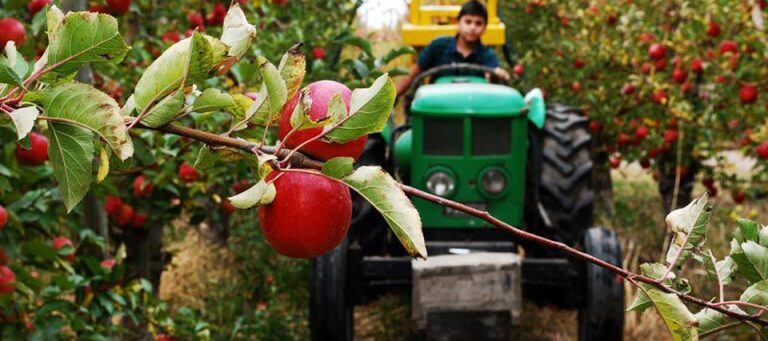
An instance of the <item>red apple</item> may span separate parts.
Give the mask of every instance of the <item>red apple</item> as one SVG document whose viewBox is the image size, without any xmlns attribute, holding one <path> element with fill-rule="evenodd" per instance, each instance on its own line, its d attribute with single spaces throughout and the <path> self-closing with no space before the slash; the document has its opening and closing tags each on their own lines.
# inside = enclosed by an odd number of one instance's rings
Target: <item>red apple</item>
<svg viewBox="0 0 768 341">
<path fill-rule="evenodd" d="M 245 179 L 242 179 L 231 186 L 232 190 L 237 194 L 238 194 L 246 190 L 252 186 L 252 184 L 249 180 Z"/>
<path fill-rule="evenodd" d="M 45 136 L 33 132 L 29 134 L 30 144 L 30 149 L 24 149 L 18 144 L 15 153 L 16 159 L 21 165 L 28 166 L 38 166 L 44 164 L 46 160 L 48 160 L 48 140 Z"/>
<path fill-rule="evenodd" d="M 160 333 L 162 334 L 157 334 L 155 337 L 155 341 L 172 341 L 172 339 L 169 335 Z"/>
<path fill-rule="evenodd" d="M 671 129 L 667 129 L 664 134 L 663 136 L 663 140 L 667 143 L 672 143 L 676 142 L 680 134 L 676 131 L 678 130 Z"/>
<path fill-rule="evenodd" d="M 89 12 L 99 13 L 103 13 L 108 14 L 108 10 L 106 7 L 106 6 L 99 4 L 95 5 L 94 5 L 89 8 Z"/>
<path fill-rule="evenodd" d="M 177 42 L 181 40 L 181 35 L 176 31 L 168 30 L 170 31 L 165 32 L 162 37 L 163 42 L 168 43 L 173 43 Z"/>
<path fill-rule="evenodd" d="M 317 46 L 315 47 L 313 47 L 311 52 L 314 59 L 324 59 L 326 56 L 326 52 L 324 48 Z"/>
<path fill-rule="evenodd" d="M 52 2 L 52 0 L 31 0 L 27 5 L 28 12 L 29 12 L 31 16 L 34 16 L 41 10 L 46 6 Z"/>
<path fill-rule="evenodd" d="M 738 44 L 731 40 L 726 40 L 721 43 L 720 48 L 720 53 L 722 54 L 731 53 L 735 54 L 738 53 Z"/>
<path fill-rule="evenodd" d="M 236 209 L 228 199 L 223 199 L 219 207 L 223 215 L 230 215 L 236 211 Z"/>
<path fill-rule="evenodd" d="M 621 157 L 619 156 L 613 156 L 609 159 L 609 163 L 611 168 L 615 169 L 619 168 L 619 167 L 621 163 Z"/>
<path fill-rule="evenodd" d="M 513 74 L 520 76 L 524 73 L 524 66 L 521 64 L 516 64 L 513 68 Z"/>
<path fill-rule="evenodd" d="M 763 159 L 768 159 L 768 142 L 762 142 L 762 143 L 756 147 L 755 151 L 760 158 Z"/>
<path fill-rule="evenodd" d="M 639 34 L 639 40 L 646 43 L 650 43 L 655 39 L 654 35 L 648 32 L 644 32 Z"/>
<path fill-rule="evenodd" d="M 8 215 L 7 210 L 3 207 L 5 206 L 0 205 L 0 230 L 2 230 L 5 226 L 7 223 L 8 219 Z"/>
<path fill-rule="evenodd" d="M 707 34 L 712 37 L 717 37 L 720 33 L 721 29 L 719 24 L 712 21 L 708 23 Z"/>
<path fill-rule="evenodd" d="M 579 92 L 581 89 L 581 85 L 578 81 L 574 81 L 571 85 L 571 88 L 573 92 Z"/>
<path fill-rule="evenodd" d="M 147 218 L 147 215 L 142 213 L 137 212 L 133 214 L 131 221 L 131 226 L 138 229 L 143 228 L 144 225 Z"/>
<path fill-rule="evenodd" d="M 105 269 L 111 271 L 115 264 L 115 259 L 111 258 L 107 259 L 106 259 L 100 262 L 100 266 Z"/>
<path fill-rule="evenodd" d="M 695 73 L 699 74 L 703 72 L 703 63 L 702 59 L 698 58 L 695 58 L 691 63 L 691 70 Z"/>
<path fill-rule="evenodd" d="M 672 77 L 675 82 L 679 84 L 681 84 L 685 82 L 687 78 L 687 71 L 683 69 L 679 68 L 675 68 L 672 73 Z"/>
<path fill-rule="evenodd" d="M 104 208 L 108 215 L 113 216 L 120 210 L 123 204 L 123 202 L 119 197 L 109 195 L 111 196 L 106 196 L 104 203 Z"/>
<path fill-rule="evenodd" d="M 346 185 L 318 174 L 285 172 L 273 182 L 278 192 L 273 202 L 258 208 L 259 218 L 264 235 L 271 247 L 281 254 L 292 258 L 307 258 L 321 256 L 334 248 L 342 241 L 348 230 L 351 218 L 352 208 L 350 192 Z M 269 181 L 277 177 L 277 172 L 273 172 L 265 179 Z"/>
<path fill-rule="evenodd" d="M 326 117 L 329 103 L 334 94 L 340 94 L 348 110 L 351 96 L 351 90 L 341 83 L 326 80 L 312 83 L 301 91 L 307 93 L 312 102 L 308 114 L 310 118 L 316 120 Z M 309 155 L 324 161 L 336 157 L 342 156 L 356 158 L 360 156 L 367 140 L 367 136 L 363 136 L 355 140 L 346 143 L 340 144 L 319 139 L 311 142 L 304 146 L 301 151 Z M 298 92 L 283 108 L 279 124 L 278 135 L 281 140 L 285 140 L 285 145 L 289 148 L 295 148 L 304 142 L 322 133 L 322 127 L 308 129 L 294 132 L 286 141 L 286 136 L 293 128 L 290 122 L 290 118 L 300 97 Z"/>
<path fill-rule="evenodd" d="M 642 157 L 639 162 L 640 166 L 644 169 L 647 169 L 651 167 L 651 161 L 646 157 Z"/>
<path fill-rule="evenodd" d="M 631 138 L 628 134 L 624 133 L 620 133 L 617 139 L 617 142 L 620 147 L 623 147 L 627 145 L 631 142 Z"/>
<path fill-rule="evenodd" d="M 135 178 L 133 182 L 133 191 L 136 197 L 149 197 L 152 191 L 153 186 L 151 182 L 146 179 L 146 176 L 142 175 Z"/>
<path fill-rule="evenodd" d="M 589 124 L 589 128 L 593 133 L 597 133 L 601 131 L 603 128 L 602 124 L 600 122 L 594 121 L 590 121 Z"/>
<path fill-rule="evenodd" d="M 4 48 L 7 42 L 14 41 L 17 48 L 24 44 L 25 38 L 25 29 L 23 24 L 17 20 L 12 18 L 4 18 L 0 20 L 0 49 Z"/>
<path fill-rule="evenodd" d="M 127 12 L 130 8 L 131 0 L 106 0 L 107 8 L 110 14 L 117 15 L 121 15 Z"/>
<path fill-rule="evenodd" d="M 713 187 L 715 183 L 715 182 L 714 178 L 710 177 L 707 177 L 702 180 L 702 185 L 703 185 L 708 188 Z"/>
<path fill-rule="evenodd" d="M 757 85 L 753 84 L 743 84 L 740 90 L 740 99 L 743 104 L 749 104 L 753 103 L 757 100 L 758 96 L 758 90 Z"/>
<path fill-rule="evenodd" d="M 663 104 L 665 103 L 667 99 L 667 95 L 665 91 L 663 90 L 658 90 L 652 94 L 652 101 L 655 103 L 659 104 Z"/>
<path fill-rule="evenodd" d="M 627 84 L 625 84 L 622 90 L 622 94 L 627 95 L 634 93 L 635 89 L 633 85 L 629 83 Z"/>
<path fill-rule="evenodd" d="M 204 28 L 204 20 L 203 15 L 199 12 L 190 12 L 187 16 L 187 21 L 188 19 L 190 29 L 194 29 L 196 27 Z"/>
<path fill-rule="evenodd" d="M 58 251 L 66 246 L 73 248 L 75 247 L 71 240 L 65 237 L 61 236 L 54 238 L 54 239 L 52 243 L 53 248 L 58 252 Z M 75 252 L 72 253 L 66 256 L 63 257 L 70 262 L 74 261 L 75 257 Z"/>
<path fill-rule="evenodd" d="M 665 57 L 666 51 L 664 45 L 660 43 L 655 43 L 650 46 L 648 50 L 649 57 L 653 60 L 659 60 Z"/>
<path fill-rule="evenodd" d="M 10 260 L 4 249 L 0 248 L 0 265 L 6 265 L 8 264 Z"/>
<path fill-rule="evenodd" d="M 11 269 L 6 266 L 0 266 L 0 294 L 8 294 L 12 293 L 14 288 L 14 284 L 16 281 L 16 277 L 14 273 Z"/>
<path fill-rule="evenodd" d="M 586 62 L 582 60 L 578 59 L 575 59 L 573 62 L 574 67 L 578 69 L 579 69 L 583 68 L 586 64 Z"/>
<path fill-rule="evenodd" d="M 732 192 L 732 198 L 735 204 L 742 204 L 745 200 L 745 193 L 741 191 L 734 191 L 736 192 Z"/>
<path fill-rule="evenodd" d="M 684 82 L 681 88 L 681 90 L 685 95 L 693 89 L 693 84 L 689 81 L 685 81 L 687 82 Z"/>
<path fill-rule="evenodd" d="M 646 126 L 641 126 L 636 129 L 635 134 L 636 137 L 641 140 L 646 138 L 649 134 L 650 131 L 649 130 Z"/>
<path fill-rule="evenodd" d="M 116 213 L 115 217 L 115 221 L 118 226 L 124 226 L 128 224 L 132 221 L 134 214 L 134 208 L 130 205 L 125 203 L 121 205 L 120 210 Z"/>
<path fill-rule="evenodd" d="M 213 11 L 206 16 L 206 21 L 208 24 L 213 26 L 222 25 L 225 17 L 227 13 L 227 9 L 224 5 L 219 3 L 215 5 Z"/>
<path fill-rule="evenodd" d="M 188 183 L 196 181 L 199 177 L 199 173 L 197 172 L 195 168 L 186 163 L 182 163 L 179 167 L 178 174 L 179 178 L 183 181 Z"/>
<path fill-rule="evenodd" d="M 667 60 L 665 59 L 660 59 L 656 61 L 654 65 L 656 71 L 661 71 L 665 69 L 667 65 Z"/>
<path fill-rule="evenodd" d="M 641 67 L 640 71 L 642 71 L 640 72 L 647 75 L 650 74 L 652 66 L 648 63 L 644 63 Z"/>
</svg>

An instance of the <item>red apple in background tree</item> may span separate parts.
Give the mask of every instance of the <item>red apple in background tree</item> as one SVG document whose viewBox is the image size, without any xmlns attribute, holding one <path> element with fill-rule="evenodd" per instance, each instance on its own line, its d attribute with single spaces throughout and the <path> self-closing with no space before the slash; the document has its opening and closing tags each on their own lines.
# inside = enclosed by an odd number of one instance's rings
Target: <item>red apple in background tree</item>
<svg viewBox="0 0 768 341">
<path fill-rule="evenodd" d="M 227 13 L 227 8 L 223 4 L 217 3 L 214 8 L 213 11 L 206 16 L 206 22 L 210 25 L 215 26 L 222 25 L 224 21 L 225 17 Z"/>
<path fill-rule="evenodd" d="M 109 13 L 107 8 L 106 7 L 106 6 L 99 4 L 89 7 L 89 11 L 91 12 L 98 13 L 103 13 L 107 14 Z"/>
<path fill-rule="evenodd" d="M 5 206 L 0 205 L 0 230 L 2 230 L 5 226 L 7 223 L 8 219 L 8 215 L 7 210 L 3 207 Z"/>
<path fill-rule="evenodd" d="M 628 83 L 628 84 L 625 85 L 622 90 L 622 94 L 627 95 L 634 93 L 635 90 L 633 85 Z"/>
<path fill-rule="evenodd" d="M 186 163 L 182 163 L 179 168 L 178 173 L 179 178 L 185 182 L 189 183 L 195 181 L 199 178 L 199 175 L 195 168 Z"/>
<path fill-rule="evenodd" d="M 221 211 L 224 215 L 230 215 L 236 211 L 236 209 L 229 200 L 225 198 L 226 199 L 223 199 L 219 206 L 219 207 Z"/>
<path fill-rule="evenodd" d="M 44 164 L 48 159 L 48 147 L 49 143 L 47 138 L 40 134 L 33 132 L 29 134 L 30 145 L 30 149 L 24 149 L 18 144 L 15 153 L 16 160 L 22 165 L 27 166 L 38 166 Z"/>
<path fill-rule="evenodd" d="M 314 59 L 324 59 L 326 56 L 326 52 L 324 48 L 317 46 L 315 47 L 313 47 L 311 52 Z"/>
<path fill-rule="evenodd" d="M 675 82 L 679 84 L 681 84 L 685 82 L 687 78 L 687 71 L 683 69 L 679 68 L 675 68 L 672 73 L 672 77 Z"/>
<path fill-rule="evenodd" d="M 119 211 L 115 214 L 115 221 L 118 226 L 124 226 L 128 224 L 132 221 L 134 213 L 134 208 L 130 205 L 125 203 L 121 205 L 121 206 Z"/>
<path fill-rule="evenodd" d="M 165 32 L 162 37 L 163 42 L 168 43 L 173 43 L 177 42 L 181 40 L 181 35 L 176 31 L 168 30 L 170 31 Z"/>
<path fill-rule="evenodd" d="M 349 110 L 351 90 L 341 83 L 325 80 L 311 83 L 289 100 L 283 108 L 279 124 L 278 135 L 280 139 L 285 141 L 285 145 L 289 148 L 294 148 L 322 133 L 324 127 L 312 128 L 294 132 L 290 137 L 286 138 L 292 127 L 290 119 L 302 92 L 309 96 L 311 104 L 308 114 L 311 119 L 318 120 L 326 117 L 329 103 L 334 94 L 340 93 L 345 106 Z M 368 136 L 363 136 L 358 139 L 341 144 L 327 141 L 320 139 L 311 142 L 304 146 L 301 151 L 309 155 L 324 161 L 336 157 L 346 156 L 356 159 L 361 155 Z"/>
<path fill-rule="evenodd" d="M 639 139 L 644 139 L 649 135 L 650 129 L 645 126 L 641 126 L 637 128 L 635 132 L 635 136 Z"/>
<path fill-rule="evenodd" d="M 147 215 L 142 213 L 137 213 L 132 214 L 131 225 L 131 226 L 138 229 L 143 228 L 144 225 L 147 218 Z"/>
<path fill-rule="evenodd" d="M 52 243 L 54 250 L 58 252 L 61 249 L 67 246 L 73 248 L 74 248 L 74 245 L 71 240 L 65 237 L 61 236 L 54 238 L 54 239 Z M 74 261 L 75 257 L 75 252 L 72 252 L 72 253 L 66 256 L 63 258 L 71 262 Z"/>
<path fill-rule="evenodd" d="M 649 57 L 653 60 L 660 60 L 665 57 L 666 51 L 664 45 L 659 43 L 655 43 L 650 46 L 648 50 Z"/>
<path fill-rule="evenodd" d="M 123 202 L 119 197 L 109 195 L 111 196 L 106 196 L 105 200 L 104 201 L 104 208 L 105 210 L 108 215 L 113 216 L 119 211 L 123 204 Z"/>
<path fill-rule="evenodd" d="M 151 182 L 147 180 L 146 176 L 142 175 L 135 178 L 133 184 L 133 190 L 134 194 L 138 197 L 146 197 L 150 196 L 153 187 Z"/>
<path fill-rule="evenodd" d="M 758 87 L 754 84 L 743 84 L 740 90 L 740 98 L 741 102 L 745 104 L 749 104 L 753 103 L 757 100 L 758 96 Z"/>
<path fill-rule="evenodd" d="M 111 258 L 107 259 L 106 259 L 100 262 L 100 266 L 105 269 L 111 271 L 114 266 L 116 262 L 115 259 Z"/>
<path fill-rule="evenodd" d="M 691 63 L 691 69 L 693 72 L 698 74 L 703 72 L 703 61 L 699 58 L 695 58 Z"/>
<path fill-rule="evenodd" d="M 25 29 L 23 24 L 17 20 L 12 18 L 4 18 L 0 20 L 0 50 L 4 48 L 8 41 L 14 41 L 17 48 L 23 45 L 25 41 Z"/>
<path fill-rule="evenodd" d="M 720 34 L 721 28 L 719 24 L 715 22 L 709 22 L 708 25 L 707 30 L 707 34 L 712 37 L 716 37 Z"/>
<path fill-rule="evenodd" d="M 107 9 L 110 14 L 117 15 L 121 15 L 127 12 L 130 8 L 131 0 L 106 0 Z"/>
<path fill-rule="evenodd" d="M 274 201 L 257 209 L 262 230 L 270 246 L 282 255 L 297 258 L 307 258 L 321 256 L 334 248 L 342 241 L 348 230 L 351 218 L 352 206 L 350 193 L 348 187 L 342 183 L 317 174 L 285 172 L 273 182 L 277 191 Z M 265 180 L 269 181 L 277 177 L 277 172 L 271 172 Z"/>
<path fill-rule="evenodd" d="M 745 200 L 745 193 L 741 191 L 734 191 L 736 192 L 732 192 L 732 198 L 735 204 L 742 204 Z"/>
<path fill-rule="evenodd" d="M 35 16 L 38 12 L 44 8 L 52 2 L 52 0 L 31 0 L 27 5 L 28 12 L 29 12 L 31 16 Z"/>
<path fill-rule="evenodd" d="M 724 40 L 720 45 L 720 53 L 723 54 L 730 53 L 734 54 L 738 53 L 738 45 L 734 41 L 728 40 Z"/>
<path fill-rule="evenodd" d="M 201 28 L 201 31 L 204 27 L 204 20 L 203 15 L 199 12 L 190 12 L 187 16 L 188 23 L 190 28 L 193 29 L 197 27 Z"/>
<path fill-rule="evenodd" d="M 766 160 L 764 159 L 768 159 L 768 142 L 763 142 L 757 147 L 756 147 L 755 151 L 760 158 Z"/>
<path fill-rule="evenodd" d="M 0 294 L 8 294 L 12 293 L 14 288 L 14 284 L 16 281 L 16 277 L 14 273 L 11 269 L 6 266 L 0 266 Z"/>
<path fill-rule="evenodd" d="M 513 68 L 513 74 L 514 74 L 518 76 L 522 75 L 524 72 L 524 66 L 521 64 L 516 64 Z"/>
</svg>

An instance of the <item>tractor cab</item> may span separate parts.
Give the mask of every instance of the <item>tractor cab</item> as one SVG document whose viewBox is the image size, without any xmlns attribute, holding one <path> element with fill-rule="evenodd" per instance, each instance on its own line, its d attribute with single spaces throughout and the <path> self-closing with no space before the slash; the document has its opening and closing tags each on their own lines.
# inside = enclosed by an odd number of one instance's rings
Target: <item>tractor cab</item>
<svg viewBox="0 0 768 341">
<path fill-rule="evenodd" d="M 380 135 L 370 135 L 357 165 L 379 165 L 405 184 L 486 212 L 505 223 L 581 249 L 605 261 L 621 266 L 621 252 L 615 231 L 593 226 L 593 209 L 591 141 L 586 119 L 578 110 L 558 104 L 546 106 L 541 90 L 533 89 L 524 94 L 510 86 L 472 75 L 493 73 L 489 67 L 470 64 L 449 64 L 422 71 L 413 81 L 406 95 L 406 121 L 399 124 L 391 122 Z M 567 259 L 555 251 L 513 239 L 510 234 L 475 217 L 416 198 L 411 198 L 421 218 L 429 259 L 412 261 L 386 224 L 386 220 L 368 202 L 353 195 L 353 217 L 348 237 L 336 250 L 311 261 L 310 322 L 312 340 L 352 340 L 353 333 L 352 307 L 368 302 L 383 292 L 398 290 L 411 295 L 413 319 L 419 331 L 426 333 L 426 339 L 461 339 L 494 337 L 506 339 L 514 337 L 514 326 L 520 322 L 523 299 L 579 310 L 579 340 L 611 340 L 622 339 L 624 287 L 608 270 Z M 411 0 L 410 23 L 403 26 L 404 43 L 421 48 L 437 37 L 456 33 L 455 19 L 461 7 L 444 0 L 434 3 Z M 497 47 L 506 43 L 504 23 L 498 18 L 497 0 L 487 0 L 488 26 L 482 43 Z"/>
</svg>

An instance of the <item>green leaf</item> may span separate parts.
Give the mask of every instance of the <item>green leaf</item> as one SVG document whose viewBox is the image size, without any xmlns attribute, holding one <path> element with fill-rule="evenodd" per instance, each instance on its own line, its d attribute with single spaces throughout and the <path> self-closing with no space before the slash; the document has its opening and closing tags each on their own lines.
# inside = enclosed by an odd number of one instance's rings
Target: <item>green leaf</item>
<svg viewBox="0 0 768 341">
<path fill-rule="evenodd" d="M 756 242 L 759 242 L 759 227 L 757 223 L 753 221 L 746 219 L 740 218 L 736 221 L 739 228 L 736 238 L 742 243 L 748 240 Z"/>
<path fill-rule="evenodd" d="M 334 142 L 341 143 L 349 142 L 367 134 L 379 132 L 385 127 L 387 123 L 396 98 L 396 89 L 394 84 L 387 74 L 384 74 L 375 81 L 371 87 L 363 89 L 355 89 L 351 94 L 349 116 L 344 118 L 336 124 L 326 133 L 324 137 Z"/>
<path fill-rule="evenodd" d="M 338 120 L 341 115 L 346 115 L 346 108 L 340 94 L 335 94 L 329 102 L 328 111 L 327 115 L 316 120 L 312 119 L 310 116 L 310 111 L 312 104 L 312 99 L 307 93 L 307 91 L 301 91 L 295 107 L 290 118 L 290 123 L 293 128 L 298 131 L 308 129 L 326 126 Z"/>
<path fill-rule="evenodd" d="M 374 58 L 373 49 L 371 42 L 364 38 L 356 36 L 351 36 L 345 39 L 343 43 L 355 46 L 359 48 L 364 52 L 366 56 L 370 58 Z"/>
<path fill-rule="evenodd" d="M 20 86 L 22 85 L 22 79 L 25 78 L 29 70 L 29 66 L 20 53 L 16 49 L 14 41 L 11 41 L 6 44 L 4 51 L 6 56 L 0 57 L 0 83 L 10 84 Z"/>
<path fill-rule="evenodd" d="M 381 62 L 377 67 L 386 65 L 394 60 L 399 57 L 408 54 L 415 54 L 417 51 L 413 48 L 409 46 L 405 46 L 397 49 L 393 49 L 388 52 L 384 57 L 382 57 Z"/>
<path fill-rule="evenodd" d="M 348 186 L 357 192 L 378 210 L 410 255 L 414 257 L 427 258 L 427 253 L 419 213 L 394 179 L 379 167 L 365 166 L 357 169 L 350 175 L 342 179 Z"/>
<path fill-rule="evenodd" d="M 216 156 L 210 149 L 208 145 L 204 145 L 200 150 L 194 164 L 194 167 L 199 170 L 203 170 L 215 165 Z"/>
<path fill-rule="evenodd" d="M 61 195 L 68 212 L 72 210 L 82 199 L 88 191 L 91 182 L 92 172 L 92 162 L 94 154 L 94 146 L 91 132 L 77 126 L 53 122 L 50 122 L 49 131 L 49 145 L 48 152 L 55 177 L 59 183 Z"/>
<path fill-rule="evenodd" d="M 247 209 L 257 205 L 265 205 L 270 203 L 273 201 L 276 194 L 276 190 L 274 184 L 270 183 L 268 185 L 265 181 L 261 180 L 248 189 L 234 196 L 228 198 L 234 207 L 241 209 Z"/>
<path fill-rule="evenodd" d="M 149 66 L 137 83 L 134 94 L 137 111 L 142 111 L 146 107 L 168 94 L 186 85 L 204 80 L 210 77 L 216 64 L 222 58 L 217 54 L 219 49 L 218 44 L 223 44 L 214 38 L 195 32 L 191 37 L 181 40 L 170 47 L 156 60 Z"/>
<path fill-rule="evenodd" d="M 0 83 L 9 84 L 19 86 L 22 84 L 22 79 L 9 67 L 0 62 Z"/>
<path fill-rule="evenodd" d="M 708 195 L 705 195 L 696 199 L 685 207 L 673 211 L 667 216 L 666 221 L 667 225 L 674 234 L 674 239 L 667 253 L 666 259 L 667 265 L 676 262 L 676 265 L 684 263 L 694 252 L 698 252 L 701 246 L 705 243 L 707 236 L 707 226 L 711 216 L 713 205 L 708 202 Z M 680 257 L 676 259 L 679 252 Z"/>
<path fill-rule="evenodd" d="M 21 253 L 28 257 L 35 257 L 39 258 L 43 260 L 54 260 L 58 258 L 56 251 L 47 243 L 41 240 L 30 240 L 32 241 L 25 242 L 21 244 Z"/>
<path fill-rule="evenodd" d="M 65 120 L 77 125 L 86 127 L 97 133 L 105 141 L 121 160 L 125 160 L 133 155 L 133 145 L 127 132 L 123 117 L 119 106 L 113 98 L 89 85 L 80 83 L 65 83 L 37 92 L 26 95 L 28 99 L 41 105 L 48 116 Z"/>
<path fill-rule="evenodd" d="M 641 312 L 653 305 L 650 299 L 643 290 L 637 290 L 635 297 L 630 305 L 626 310 L 629 311 L 634 311 Z M 641 273 L 644 275 L 654 279 L 658 279 L 662 277 L 667 267 L 659 263 L 645 263 L 640 265 Z M 670 278 L 674 278 L 674 274 L 670 273 L 663 283 L 666 285 L 671 285 Z M 652 288 L 649 285 L 648 288 Z"/>
<path fill-rule="evenodd" d="M 697 327 L 698 321 L 676 294 L 666 293 L 656 288 L 645 285 L 640 285 L 653 304 L 657 311 L 664 321 L 674 340 L 698 340 L 698 331 Z"/>
<path fill-rule="evenodd" d="M 38 109 L 34 106 L 28 106 L 16 110 L 10 113 L 9 116 L 17 132 L 18 140 L 20 140 L 27 136 L 34 126 L 34 124 L 39 115 Z"/>
<path fill-rule="evenodd" d="M 202 92 L 200 96 L 195 99 L 193 106 L 193 111 L 200 112 L 206 112 L 219 110 L 223 110 L 236 105 L 232 96 L 216 88 L 208 88 Z"/>
<path fill-rule="evenodd" d="M 713 262 L 714 255 L 713 255 L 711 250 L 708 250 L 703 257 L 703 262 L 708 274 L 708 278 L 715 280 L 725 285 L 731 282 L 733 273 L 736 267 L 735 263 L 731 257 L 727 257 L 724 259 L 719 261 Z"/>
<path fill-rule="evenodd" d="M 156 128 L 166 124 L 174 120 L 184 105 L 184 92 L 183 88 L 179 88 L 177 91 L 167 96 L 151 107 L 145 116 L 141 121 L 142 124 L 152 128 Z"/>
<path fill-rule="evenodd" d="M 259 64 L 263 79 L 262 89 L 266 90 L 267 98 L 266 103 L 269 114 L 272 121 L 278 120 L 282 109 L 286 102 L 288 93 L 286 83 L 282 78 L 275 66 L 262 57 L 260 56 L 256 59 Z"/>
<path fill-rule="evenodd" d="M 254 40 L 257 34 L 256 28 L 248 23 L 244 13 L 237 3 L 230 8 L 223 22 L 223 32 L 220 40 L 229 47 L 228 55 L 240 58 L 247 52 Z"/>
<path fill-rule="evenodd" d="M 760 245 L 755 242 L 750 240 L 740 245 L 745 254 L 746 258 L 759 275 L 761 279 L 768 279 L 768 249 Z"/>
<path fill-rule="evenodd" d="M 304 79 L 306 71 L 306 56 L 300 51 L 301 43 L 299 43 L 291 47 L 284 55 L 279 63 L 278 70 L 287 87 L 287 98 L 292 98 L 299 90 Z"/>
<path fill-rule="evenodd" d="M 694 315 L 699 322 L 698 329 L 699 338 L 706 335 L 716 333 L 728 328 L 740 325 L 738 321 L 718 311 L 709 308 L 705 308 Z M 727 306 L 726 309 L 739 313 L 744 313 L 744 311 L 735 306 Z"/>
<path fill-rule="evenodd" d="M 741 245 L 735 237 L 731 242 L 731 246 L 730 257 L 736 264 L 736 271 L 739 275 L 743 276 L 753 283 L 759 281 L 763 278 L 752 263 L 747 257 Z"/>
<path fill-rule="evenodd" d="M 57 66 L 54 72 L 60 75 L 67 76 L 76 73 L 84 63 L 92 63 L 107 62 L 116 64 L 122 61 L 129 49 L 119 32 L 117 19 L 106 14 L 86 12 L 71 12 L 66 14 L 61 22 L 54 25 L 53 30 L 49 28 L 48 65 Z M 53 20 L 57 19 L 55 14 Z"/>
<path fill-rule="evenodd" d="M 354 159 L 349 157 L 335 157 L 325 162 L 322 167 L 322 173 L 326 175 L 334 178 L 341 179 L 353 173 L 354 169 L 353 168 Z"/>
<path fill-rule="evenodd" d="M 763 306 L 768 308 L 768 280 L 763 280 L 749 286 L 742 294 L 740 297 L 740 301 L 747 302 Z"/>
</svg>

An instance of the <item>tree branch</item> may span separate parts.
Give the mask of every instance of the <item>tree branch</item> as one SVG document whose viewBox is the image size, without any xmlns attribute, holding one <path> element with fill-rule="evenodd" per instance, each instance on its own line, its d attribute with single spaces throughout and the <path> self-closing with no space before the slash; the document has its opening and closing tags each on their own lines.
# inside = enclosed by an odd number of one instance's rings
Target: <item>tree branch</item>
<svg viewBox="0 0 768 341">
<path fill-rule="evenodd" d="M 721 306 L 696 297 L 681 293 L 658 282 L 652 278 L 631 272 L 581 251 L 560 243 L 517 228 L 494 217 L 487 212 L 473 208 L 457 202 L 434 195 L 403 184 L 398 184 L 406 194 L 423 199 L 442 206 L 451 208 L 464 213 L 481 219 L 509 233 L 515 237 L 541 245 L 548 248 L 558 250 L 570 257 L 602 267 L 623 278 L 630 280 L 634 283 L 639 282 L 648 284 L 668 293 L 672 293 L 678 296 L 683 300 L 700 306 L 715 310 L 744 323 L 748 321 L 763 326 L 768 326 L 768 321 L 763 320 L 756 316 L 734 312 Z M 259 146 L 247 141 L 171 124 L 155 128 L 150 128 L 137 124 L 142 128 L 164 132 L 186 137 L 211 145 L 225 146 L 251 152 L 255 149 L 268 154 L 276 153 L 276 148 L 271 146 Z M 294 153 L 290 159 L 291 166 L 320 170 L 323 163 L 311 159 L 300 153 Z M 291 153 L 287 150 L 282 150 L 275 156 L 284 157 Z M 125 118 L 128 123 L 132 122 L 134 118 Z"/>
</svg>

